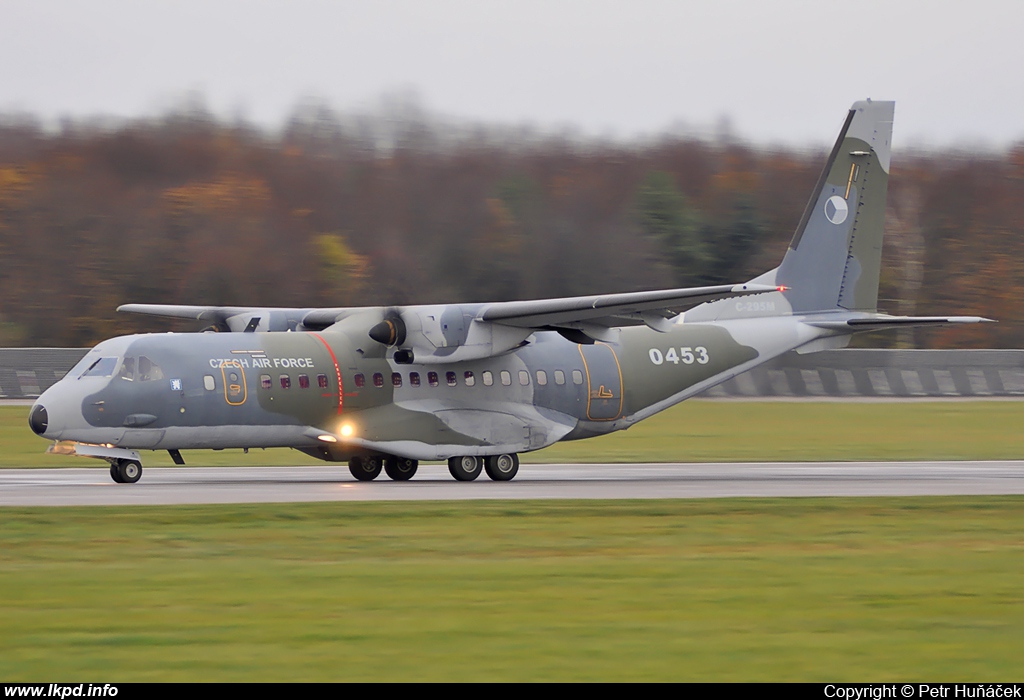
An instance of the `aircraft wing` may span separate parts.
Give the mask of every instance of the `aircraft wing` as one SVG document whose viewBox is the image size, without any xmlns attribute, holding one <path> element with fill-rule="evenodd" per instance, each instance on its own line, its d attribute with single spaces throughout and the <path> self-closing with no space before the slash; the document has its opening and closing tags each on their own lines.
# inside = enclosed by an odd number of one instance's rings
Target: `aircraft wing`
<svg viewBox="0 0 1024 700">
<path fill-rule="evenodd" d="M 663 332 L 670 327 L 668 320 L 687 308 L 707 301 L 777 291 L 777 286 L 746 283 L 738 284 L 523 301 L 498 302 L 478 305 L 481 310 L 478 320 L 527 329 L 560 330 L 571 335 L 581 333 L 600 339 L 604 328 L 644 324 Z M 209 322 L 215 329 L 243 332 L 326 328 L 357 309 L 349 307 L 323 308 L 277 308 L 144 304 L 126 304 L 118 307 L 117 311 L 165 317 L 190 319 Z"/>
<path fill-rule="evenodd" d="M 350 308 L 345 307 L 327 308 L 276 308 L 182 305 L 146 304 L 126 304 L 118 307 L 116 311 L 164 317 L 188 319 L 209 322 L 215 330 L 241 332 L 294 330 L 301 325 L 306 330 L 327 328 Z"/>
<path fill-rule="evenodd" d="M 214 322 L 223 321 L 230 317 L 244 313 L 250 309 L 242 307 L 203 306 L 187 305 L 147 304 L 124 304 L 117 308 L 117 312 L 124 312 L 148 315 Z"/>
<path fill-rule="evenodd" d="M 673 289 L 527 301 L 500 302 L 487 305 L 479 320 L 523 328 L 580 331 L 592 336 L 602 328 L 645 324 L 656 330 L 663 331 L 668 330 L 668 320 L 685 309 L 701 303 L 720 299 L 778 291 L 778 286 L 748 283 L 742 284 Z"/>
</svg>

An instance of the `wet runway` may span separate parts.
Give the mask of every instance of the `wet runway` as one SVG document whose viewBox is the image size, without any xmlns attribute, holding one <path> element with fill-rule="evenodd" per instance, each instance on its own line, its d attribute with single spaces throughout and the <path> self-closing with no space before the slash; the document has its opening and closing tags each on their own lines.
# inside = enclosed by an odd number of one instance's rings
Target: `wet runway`
<svg viewBox="0 0 1024 700">
<path fill-rule="evenodd" d="M 983 462 L 650 464 L 575 464 L 523 465 L 514 482 L 494 483 L 485 476 L 467 483 L 453 481 L 445 465 L 423 464 L 413 481 L 393 483 L 383 475 L 375 482 L 356 482 L 344 465 L 288 467 L 148 468 L 138 484 L 114 484 L 106 467 L 59 469 L 0 469 L 0 506 L 140 505 L 222 503 L 502 499 L 618 499 L 819 496 L 884 496 L 1024 494 L 1024 461 L 991 461 Z"/>
</svg>

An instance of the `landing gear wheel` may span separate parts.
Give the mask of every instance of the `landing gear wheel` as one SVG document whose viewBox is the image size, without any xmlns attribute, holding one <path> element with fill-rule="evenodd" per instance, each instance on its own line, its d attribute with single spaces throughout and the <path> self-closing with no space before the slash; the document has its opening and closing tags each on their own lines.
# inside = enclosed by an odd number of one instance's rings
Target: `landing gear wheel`
<svg viewBox="0 0 1024 700">
<path fill-rule="evenodd" d="M 490 478 L 495 481 L 510 481 L 516 476 L 519 466 L 518 456 L 515 453 L 492 456 L 486 457 L 485 468 L 487 473 Z"/>
<path fill-rule="evenodd" d="M 124 483 L 121 477 L 120 470 L 119 466 L 117 462 L 112 462 L 110 466 L 110 475 L 113 481 L 117 483 Z"/>
<path fill-rule="evenodd" d="M 405 481 L 411 479 L 417 471 L 418 467 L 418 460 L 399 457 L 389 457 L 384 460 L 384 470 L 391 479 L 397 481 Z"/>
<path fill-rule="evenodd" d="M 349 460 L 349 468 L 352 476 L 361 481 L 372 481 L 379 475 L 382 469 L 382 458 L 375 456 L 367 457 L 354 457 Z"/>
<path fill-rule="evenodd" d="M 134 483 L 138 482 L 142 474 L 142 467 L 141 463 L 135 460 L 120 459 L 112 468 L 112 472 L 116 469 L 117 474 L 114 480 L 120 483 Z"/>
<path fill-rule="evenodd" d="M 462 481 L 471 481 L 476 479 L 482 471 L 483 462 L 482 458 L 475 456 L 463 456 L 459 457 L 453 457 L 448 460 L 450 474 L 457 480 Z"/>
</svg>

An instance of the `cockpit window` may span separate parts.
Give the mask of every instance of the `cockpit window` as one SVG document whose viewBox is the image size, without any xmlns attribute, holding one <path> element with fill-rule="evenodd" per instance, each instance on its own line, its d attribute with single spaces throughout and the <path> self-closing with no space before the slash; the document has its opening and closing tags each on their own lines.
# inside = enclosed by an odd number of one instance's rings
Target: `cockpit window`
<svg viewBox="0 0 1024 700">
<path fill-rule="evenodd" d="M 95 360 L 81 376 L 89 376 L 108 377 L 112 375 L 119 359 L 115 357 L 105 357 Z"/>
<path fill-rule="evenodd" d="M 96 354 L 90 353 L 84 356 L 74 367 L 69 370 L 66 376 L 77 378 L 83 376 L 85 371 L 96 361 Z"/>
<path fill-rule="evenodd" d="M 140 356 L 138 360 L 138 379 L 141 381 L 151 381 L 165 378 L 160 366 L 145 356 Z"/>
<path fill-rule="evenodd" d="M 119 378 L 129 381 L 134 381 L 135 358 L 131 357 L 126 357 L 123 362 L 120 371 L 118 374 Z"/>
</svg>

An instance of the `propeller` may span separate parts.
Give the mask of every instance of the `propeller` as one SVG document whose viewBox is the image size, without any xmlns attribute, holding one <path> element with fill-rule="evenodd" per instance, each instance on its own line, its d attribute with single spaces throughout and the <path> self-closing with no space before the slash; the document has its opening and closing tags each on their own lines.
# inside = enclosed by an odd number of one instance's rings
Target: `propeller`
<svg viewBox="0 0 1024 700">
<path fill-rule="evenodd" d="M 406 341 L 406 325 L 396 310 L 389 310 L 382 321 L 373 326 L 369 331 L 368 336 L 375 341 L 389 347 L 401 346 Z"/>
</svg>

